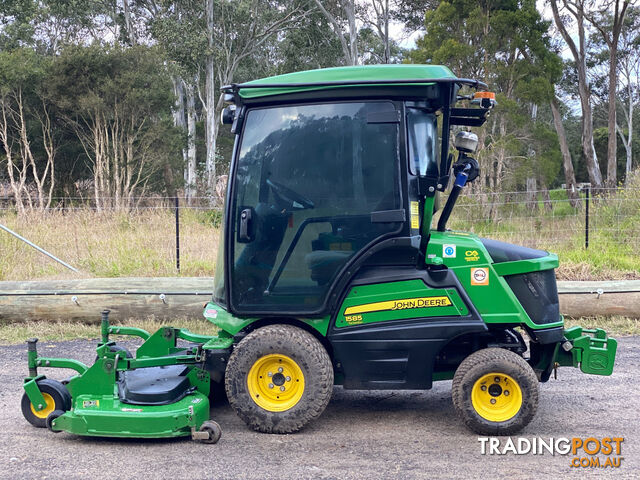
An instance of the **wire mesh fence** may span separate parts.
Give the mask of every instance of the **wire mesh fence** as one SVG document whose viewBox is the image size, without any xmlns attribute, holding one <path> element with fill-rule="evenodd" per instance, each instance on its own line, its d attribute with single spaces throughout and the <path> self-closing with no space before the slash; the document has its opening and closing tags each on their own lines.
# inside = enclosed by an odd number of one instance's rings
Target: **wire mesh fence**
<svg viewBox="0 0 640 480">
<path fill-rule="evenodd" d="M 97 208 L 95 201 L 70 197 L 52 199 L 51 208 L 44 212 L 30 209 L 19 215 L 12 197 L 0 197 L 0 223 L 77 268 L 88 276 L 209 276 L 214 274 L 223 211 L 220 206 L 211 204 L 209 197 L 184 198 L 153 196 L 136 198 L 127 209 Z M 596 194 L 587 190 L 580 191 L 577 202 L 569 200 L 566 190 L 467 193 L 460 197 L 447 227 L 517 244 L 562 253 L 573 252 L 594 252 L 611 251 L 618 255 L 634 255 L 640 247 L 640 188 L 601 190 Z M 71 273 L 3 231 L 0 235 L 0 280 L 20 280 L 63 277 Z"/>
<path fill-rule="evenodd" d="M 181 197 L 147 197 L 139 199 L 127 209 L 96 208 L 95 203 L 81 198 L 64 198 L 53 199 L 51 208 L 43 212 L 29 209 L 20 214 L 10 198 L 0 202 L 0 223 L 81 271 L 81 275 L 108 277 L 131 276 L 212 276 L 215 268 L 222 214 L 221 207 L 210 204 L 209 198 L 199 197 L 188 199 Z M 39 253 L 18 239 L 2 231 L 0 235 L 0 280 L 21 280 L 77 276 Z"/>
<path fill-rule="evenodd" d="M 601 189 L 596 193 L 587 188 L 580 191 L 577 199 L 573 201 L 568 198 L 566 190 L 562 189 L 546 191 L 483 193 L 467 195 L 459 200 L 450 223 L 451 228 L 472 231 L 480 235 L 535 248 L 550 249 L 589 249 L 610 248 L 636 250 L 640 245 L 640 189 L 631 188 Z"/>
</svg>

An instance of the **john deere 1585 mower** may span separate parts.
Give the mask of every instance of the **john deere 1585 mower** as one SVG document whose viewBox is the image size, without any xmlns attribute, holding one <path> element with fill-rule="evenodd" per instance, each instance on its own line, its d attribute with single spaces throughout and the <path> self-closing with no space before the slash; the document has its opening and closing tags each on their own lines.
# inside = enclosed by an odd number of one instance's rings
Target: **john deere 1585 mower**
<svg viewBox="0 0 640 480">
<path fill-rule="evenodd" d="M 53 429 L 88 435 L 91 420 L 101 424 L 118 410 L 119 425 L 110 429 L 95 427 L 96 434 L 144 435 L 148 427 L 137 420 L 151 414 L 169 434 L 197 432 L 208 415 L 178 423 L 169 411 L 183 401 L 168 395 L 169 406 L 135 407 L 135 375 L 144 380 L 146 365 L 188 365 L 189 403 L 208 406 L 203 379 L 223 383 L 231 406 L 250 427 L 261 432 L 288 433 L 297 431 L 324 412 L 336 384 L 348 389 L 430 389 L 434 381 L 452 379 L 452 401 L 464 424 L 479 434 L 513 434 L 527 425 L 537 412 L 539 382 L 546 382 L 558 366 L 577 366 L 586 374 L 611 375 L 618 343 L 601 329 L 565 328 L 559 308 L 554 270 L 559 262 L 556 255 L 445 228 L 460 192 L 478 176 L 478 163 L 470 156 L 476 150 L 477 136 L 468 130 L 483 124 L 496 101 L 483 82 L 455 77 L 447 67 L 428 65 L 386 65 L 334 68 L 288 74 L 224 87 L 223 123 L 230 124 L 235 137 L 212 302 L 205 307 L 204 316 L 220 328 L 217 337 L 202 337 L 170 328 L 148 340 L 132 360 L 115 353 L 105 337 L 101 347 L 102 361 L 68 385 L 67 394 L 51 395 L 48 382 L 33 371 L 25 384 L 25 410 L 41 418 L 56 409 Z M 83 378 L 93 371 L 110 369 L 108 388 L 91 387 Z M 160 339 L 188 338 L 194 352 L 175 357 L 175 344 Z M 453 184 L 435 227 L 433 220 L 439 208 L 438 196 Z M 32 367 L 45 363 L 33 353 Z M 176 373 L 153 372 L 159 379 Z"/>
</svg>

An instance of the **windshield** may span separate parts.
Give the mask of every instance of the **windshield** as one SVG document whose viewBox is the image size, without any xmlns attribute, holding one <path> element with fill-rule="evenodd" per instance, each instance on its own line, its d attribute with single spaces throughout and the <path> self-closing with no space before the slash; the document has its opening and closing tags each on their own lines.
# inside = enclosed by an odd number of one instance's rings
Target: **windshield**
<svg viewBox="0 0 640 480">
<path fill-rule="evenodd" d="M 407 123 L 409 143 L 409 156 L 410 170 L 413 175 L 438 177 L 439 154 L 436 116 L 432 113 L 426 113 L 424 110 L 416 108 L 407 108 Z"/>
</svg>

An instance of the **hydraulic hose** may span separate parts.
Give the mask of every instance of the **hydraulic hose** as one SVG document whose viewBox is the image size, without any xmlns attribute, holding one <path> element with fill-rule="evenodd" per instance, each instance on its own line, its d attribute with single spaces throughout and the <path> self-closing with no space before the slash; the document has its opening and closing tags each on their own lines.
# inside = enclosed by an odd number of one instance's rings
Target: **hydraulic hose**
<svg viewBox="0 0 640 480">
<path fill-rule="evenodd" d="M 468 174 L 464 171 L 457 174 L 454 184 L 438 222 L 437 230 L 441 232 L 446 231 L 446 225 L 460 193 L 467 182 Z"/>
</svg>

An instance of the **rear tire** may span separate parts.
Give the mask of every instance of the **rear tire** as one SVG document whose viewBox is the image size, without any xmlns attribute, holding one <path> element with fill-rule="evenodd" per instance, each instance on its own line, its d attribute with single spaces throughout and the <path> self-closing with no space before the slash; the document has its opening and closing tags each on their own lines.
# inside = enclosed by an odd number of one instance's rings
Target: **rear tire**
<svg viewBox="0 0 640 480">
<path fill-rule="evenodd" d="M 226 393 L 230 404 L 247 425 L 257 431 L 268 433 L 294 433 L 321 415 L 328 403 L 332 394 L 334 377 L 332 362 L 323 345 L 310 333 L 292 325 L 270 325 L 258 329 L 246 336 L 235 348 L 229 360 L 225 376 Z"/>
<path fill-rule="evenodd" d="M 65 412 L 70 410 L 72 401 L 71 395 L 65 386 L 59 381 L 47 379 L 43 379 L 36 382 L 47 403 L 44 410 L 37 411 L 26 394 L 23 394 L 21 401 L 21 410 L 26 420 L 34 426 L 40 428 L 44 428 L 47 426 L 46 421 L 48 416 L 58 410 Z"/>
<path fill-rule="evenodd" d="M 500 348 L 487 348 L 471 354 L 460 364 L 453 378 L 452 391 L 452 398 L 454 406 L 468 428 L 481 435 L 513 435 L 528 425 L 535 415 L 538 405 L 538 380 L 531 366 L 519 354 Z"/>
</svg>

